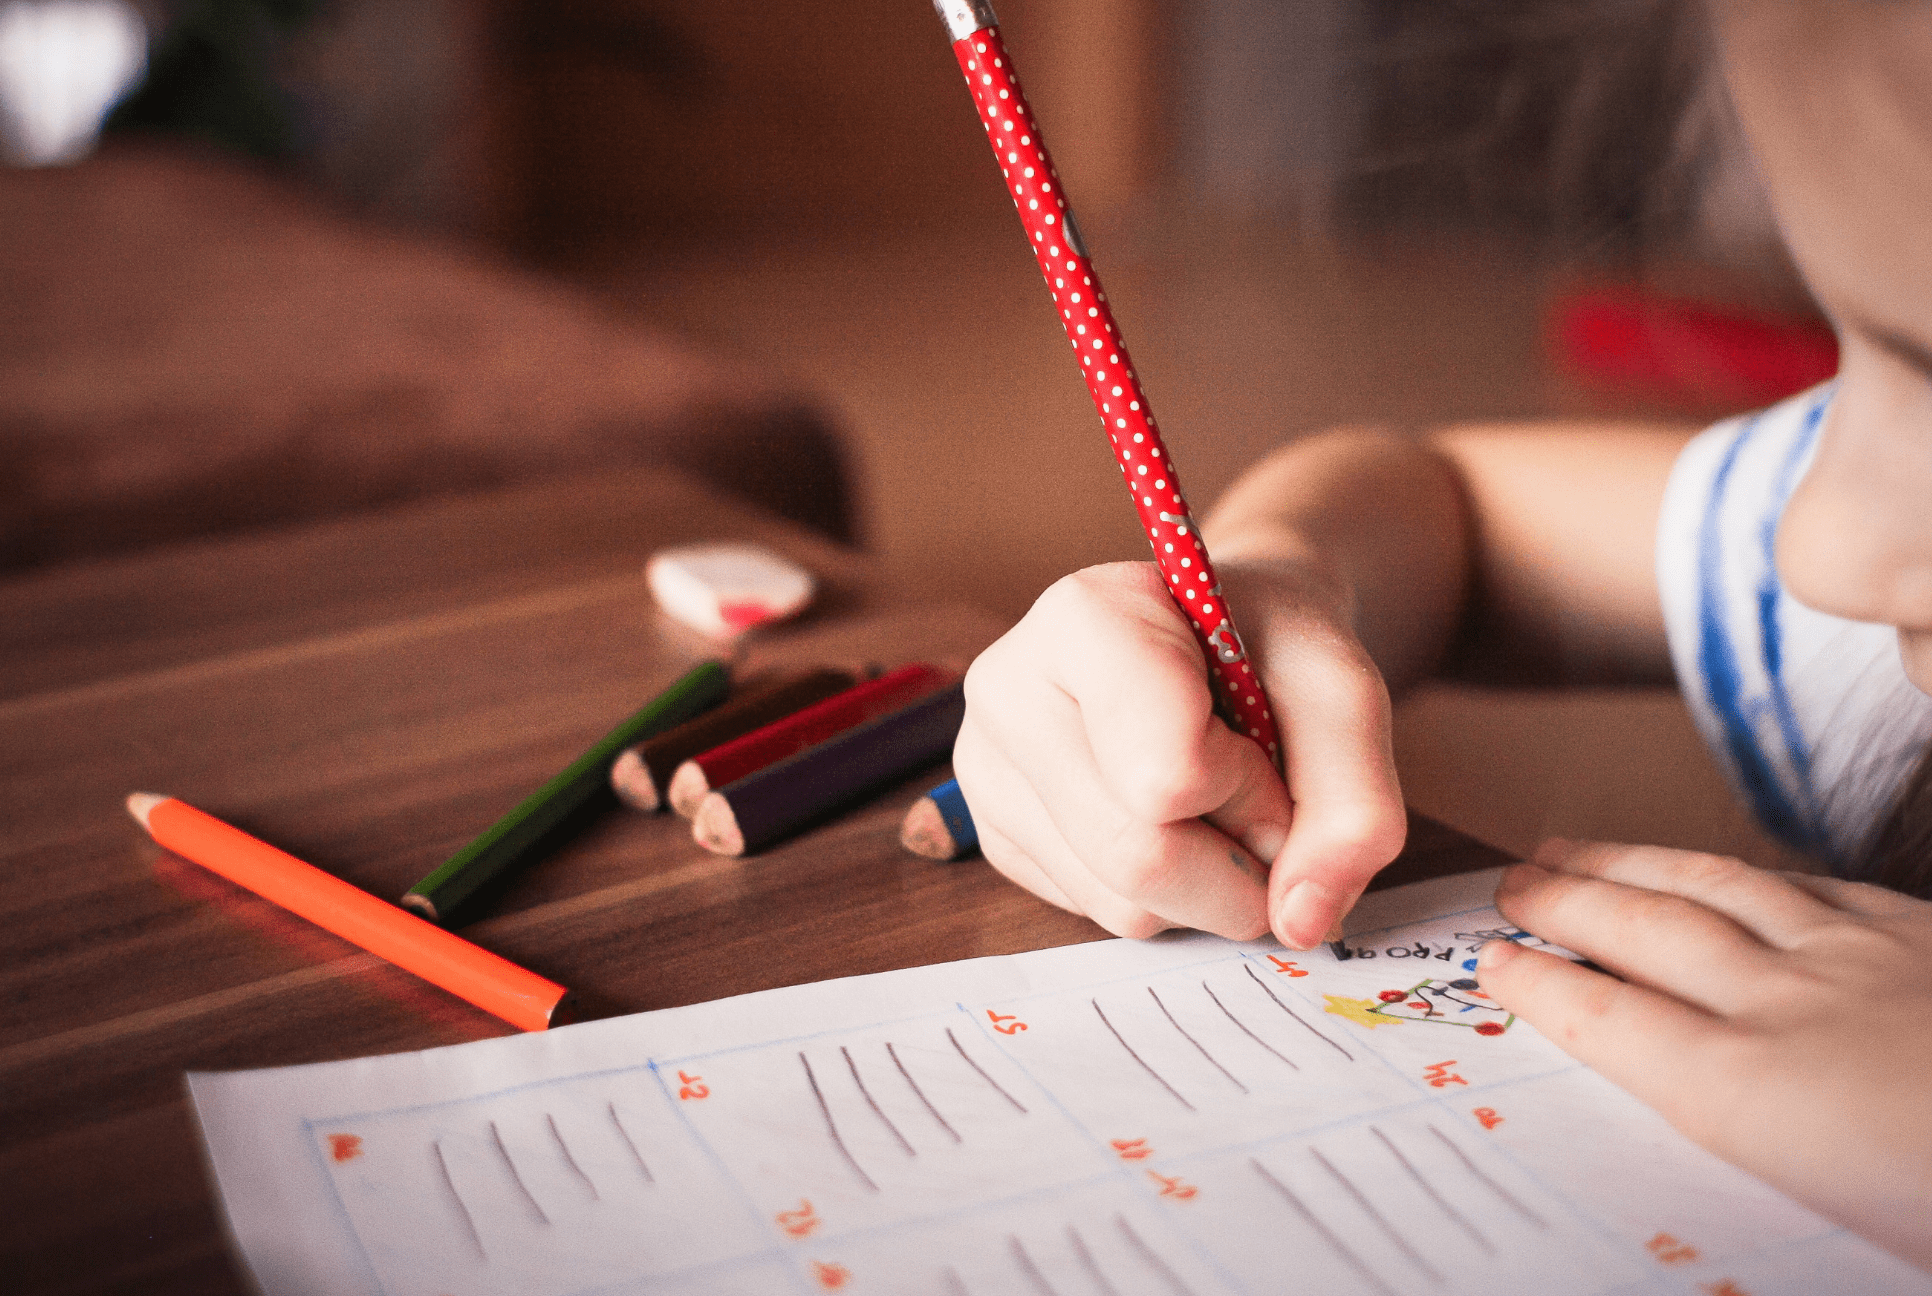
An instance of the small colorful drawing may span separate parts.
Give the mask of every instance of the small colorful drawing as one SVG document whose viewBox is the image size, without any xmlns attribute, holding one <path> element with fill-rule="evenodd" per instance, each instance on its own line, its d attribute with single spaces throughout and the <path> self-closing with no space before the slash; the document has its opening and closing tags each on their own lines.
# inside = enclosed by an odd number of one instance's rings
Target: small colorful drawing
<svg viewBox="0 0 1932 1296">
<path fill-rule="evenodd" d="M 1380 1014 L 1376 1011 L 1380 1006 L 1377 1000 L 1353 998 L 1328 994 L 1323 994 L 1326 1003 L 1325 1011 L 1372 1029 L 1382 1026 L 1399 1024 L 1399 1019 Z"/>
<path fill-rule="evenodd" d="M 1478 1035 L 1491 1036 L 1503 1034 L 1516 1018 L 1481 992 L 1478 981 L 1464 977 L 1446 981 L 1430 977 L 1405 990 L 1383 990 L 1373 999 L 1355 999 L 1326 995 L 1326 1011 L 1370 1028 L 1407 1021 L 1424 1021 L 1472 1028 Z"/>
</svg>

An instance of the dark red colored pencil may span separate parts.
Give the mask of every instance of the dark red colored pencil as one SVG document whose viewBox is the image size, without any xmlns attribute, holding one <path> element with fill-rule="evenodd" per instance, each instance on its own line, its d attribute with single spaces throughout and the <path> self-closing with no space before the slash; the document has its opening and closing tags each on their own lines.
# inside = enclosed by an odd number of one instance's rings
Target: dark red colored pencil
<svg viewBox="0 0 1932 1296">
<path fill-rule="evenodd" d="M 693 836 L 711 851 L 734 856 L 757 850 L 789 836 L 950 755 L 964 715 L 963 684 L 958 682 L 766 767 L 706 795 L 693 820 Z"/>
<path fill-rule="evenodd" d="M 666 788 L 673 773 L 686 760 L 854 687 L 854 671 L 823 668 L 811 671 L 784 675 L 744 688 L 719 707 L 624 751 L 613 764 L 610 775 L 611 787 L 621 801 L 635 809 L 650 812 L 664 809 Z"/>
<path fill-rule="evenodd" d="M 673 809 L 690 819 L 712 789 L 721 788 L 836 735 L 884 715 L 947 684 L 953 674 L 921 662 L 899 668 L 685 761 L 673 776 L 667 792 Z"/>
</svg>

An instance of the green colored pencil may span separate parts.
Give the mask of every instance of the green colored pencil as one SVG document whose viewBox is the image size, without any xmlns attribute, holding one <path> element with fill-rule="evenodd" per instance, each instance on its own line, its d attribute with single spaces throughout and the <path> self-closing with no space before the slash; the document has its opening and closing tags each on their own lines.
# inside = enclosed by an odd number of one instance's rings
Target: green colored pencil
<svg viewBox="0 0 1932 1296">
<path fill-rule="evenodd" d="M 613 799 L 609 787 L 610 768 L 621 751 L 655 734 L 682 724 L 722 702 L 729 691 L 729 672 L 720 662 L 708 660 L 684 675 L 552 779 L 404 894 L 400 904 L 436 923 L 447 925 L 457 918 L 466 902 L 534 860 L 538 845 L 559 826 L 598 799 Z"/>
</svg>

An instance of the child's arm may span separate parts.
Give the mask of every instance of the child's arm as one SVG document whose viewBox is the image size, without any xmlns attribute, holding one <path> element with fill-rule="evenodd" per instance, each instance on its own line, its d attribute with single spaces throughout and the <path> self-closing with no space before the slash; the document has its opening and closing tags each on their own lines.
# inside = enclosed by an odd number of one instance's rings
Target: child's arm
<svg viewBox="0 0 1932 1296">
<path fill-rule="evenodd" d="M 1485 945 L 1477 970 L 1484 990 L 1578 1058 L 1655 1108 L 1692 1139 L 1911 1262 L 1932 1269 L 1932 1110 L 1923 1097 L 1932 1068 L 1932 981 L 1932 904 L 1863 884 L 1752 869 L 1739 861 L 1657 848 L 1552 841 L 1506 875 L 1497 903 L 1509 920 L 1595 960 L 1624 982 L 1506 941 Z"/>
<path fill-rule="evenodd" d="M 1055 584 L 1016 627 L 972 666 L 956 767 L 990 861 L 1019 883 L 1126 936 L 1182 925 L 1243 937 L 1271 928 L 1297 948 L 1317 943 L 1402 843 L 1405 818 L 1389 748 L 1389 683 L 1399 689 L 1453 659 L 1548 680 L 1668 675 L 1651 555 L 1662 484 L 1686 434 L 1624 428 L 1460 429 L 1424 442 L 1367 432 L 1339 432 L 1301 442 L 1261 463 L 1234 487 L 1205 529 L 1227 596 L 1282 726 L 1287 787 L 1272 776 L 1259 750 L 1213 718 L 1202 658 L 1152 566 L 1133 563 L 1090 569 Z"/>
</svg>

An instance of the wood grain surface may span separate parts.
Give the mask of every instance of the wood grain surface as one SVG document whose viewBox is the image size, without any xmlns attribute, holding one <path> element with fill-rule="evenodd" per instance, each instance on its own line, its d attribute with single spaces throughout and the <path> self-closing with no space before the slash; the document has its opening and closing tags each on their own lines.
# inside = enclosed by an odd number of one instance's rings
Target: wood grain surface
<svg viewBox="0 0 1932 1296">
<path fill-rule="evenodd" d="M 274 535 L 187 546 L 0 583 L 0 906 L 9 948 L 0 972 L 0 1273 L 9 1292 L 225 1292 L 245 1289 L 225 1246 L 182 1081 L 183 1071 L 283 1065 L 450 1044 L 503 1034 L 504 1024 L 155 847 L 121 809 L 129 790 L 171 792 L 381 896 L 394 897 L 707 651 L 704 641 L 654 613 L 641 576 L 645 555 L 668 542 L 727 536 L 767 542 L 816 570 L 827 594 L 812 616 L 763 635 L 741 658 L 747 666 L 969 659 L 1004 627 L 971 608 L 923 606 L 890 588 L 865 560 L 666 475 L 632 472 L 426 505 Z M 515 883 L 469 937 L 578 991 L 589 1018 L 653 1009 L 807 981 L 1096 939 L 1105 933 L 1006 884 L 981 863 L 941 864 L 906 854 L 896 840 L 905 806 L 944 774 L 943 766 L 801 838 L 743 860 L 706 855 L 675 817 L 614 813 Z M 1398 877 L 1483 866 L 1499 857 L 1446 828 L 1420 823 Z"/>
</svg>

